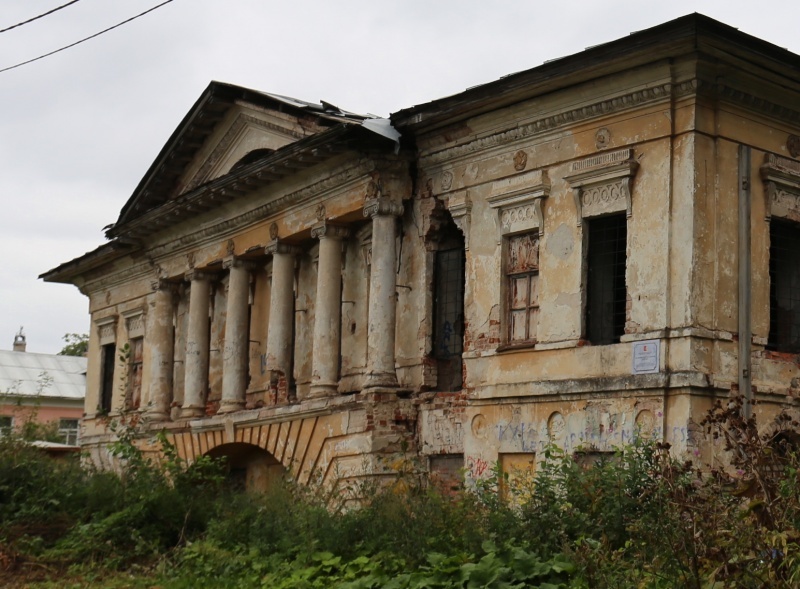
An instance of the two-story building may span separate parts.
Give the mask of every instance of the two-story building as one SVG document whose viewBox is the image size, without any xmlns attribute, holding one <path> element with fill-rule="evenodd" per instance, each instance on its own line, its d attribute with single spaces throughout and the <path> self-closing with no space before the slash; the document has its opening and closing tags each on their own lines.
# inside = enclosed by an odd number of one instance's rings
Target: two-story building
<svg viewBox="0 0 800 589">
<path fill-rule="evenodd" d="M 547 443 L 590 453 L 608 452 L 643 433 L 666 440 L 679 453 L 694 452 L 711 461 L 717 451 L 698 425 L 713 400 L 737 392 L 760 403 L 746 408 L 770 416 L 797 398 L 800 366 L 800 57 L 696 13 L 382 119 L 214 82 L 186 115 L 122 210 L 104 245 L 43 275 L 45 280 L 76 284 L 90 299 L 91 324 L 84 445 L 103 464 L 110 417 L 140 415 L 144 434 L 164 429 L 182 456 L 225 455 L 254 488 L 287 469 L 302 482 L 379 475 L 401 454 L 411 452 L 434 474 L 481 476 L 498 460 L 504 469 L 532 466 Z"/>
</svg>

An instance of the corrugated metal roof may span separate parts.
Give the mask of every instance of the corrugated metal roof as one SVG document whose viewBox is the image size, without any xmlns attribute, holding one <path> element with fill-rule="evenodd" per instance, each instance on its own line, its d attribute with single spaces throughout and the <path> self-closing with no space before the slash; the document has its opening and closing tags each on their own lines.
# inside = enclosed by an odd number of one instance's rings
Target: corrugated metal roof
<svg viewBox="0 0 800 589">
<path fill-rule="evenodd" d="M 0 350 L 0 395 L 11 395 L 34 396 L 38 394 L 44 397 L 57 398 L 80 399 L 85 396 L 87 358 L 81 357 L 67 356 Z"/>
</svg>

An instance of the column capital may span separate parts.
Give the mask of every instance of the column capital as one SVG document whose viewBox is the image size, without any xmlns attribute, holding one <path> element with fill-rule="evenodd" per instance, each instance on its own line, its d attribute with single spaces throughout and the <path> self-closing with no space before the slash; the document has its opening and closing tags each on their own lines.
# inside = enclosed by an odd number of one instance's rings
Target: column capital
<svg viewBox="0 0 800 589">
<path fill-rule="evenodd" d="M 193 269 L 185 273 L 185 279 L 190 282 L 199 280 L 210 281 L 216 277 L 216 273 L 202 270 L 197 270 Z"/>
<path fill-rule="evenodd" d="M 402 204 L 394 201 L 387 197 L 380 197 L 376 198 L 368 199 L 365 203 L 363 210 L 364 217 L 389 216 L 399 217 L 403 214 L 404 208 Z"/>
<path fill-rule="evenodd" d="M 168 291 L 172 293 L 176 290 L 177 284 L 170 280 L 163 278 L 159 278 L 151 280 L 151 288 L 153 292 L 160 291 Z"/>
<path fill-rule="evenodd" d="M 232 268 L 243 268 L 249 271 L 251 271 L 255 268 L 256 264 L 252 261 L 243 259 L 235 256 L 231 256 L 223 259 L 222 264 L 223 270 L 229 270 Z"/>
<path fill-rule="evenodd" d="M 303 250 L 301 247 L 289 244 L 279 239 L 275 239 L 266 245 L 265 249 L 265 253 L 269 255 L 280 254 L 298 255 L 302 254 Z"/>
<path fill-rule="evenodd" d="M 351 232 L 348 226 L 328 222 L 324 222 L 311 228 L 311 234 L 312 238 L 319 239 L 327 238 L 341 240 L 348 238 Z"/>
</svg>

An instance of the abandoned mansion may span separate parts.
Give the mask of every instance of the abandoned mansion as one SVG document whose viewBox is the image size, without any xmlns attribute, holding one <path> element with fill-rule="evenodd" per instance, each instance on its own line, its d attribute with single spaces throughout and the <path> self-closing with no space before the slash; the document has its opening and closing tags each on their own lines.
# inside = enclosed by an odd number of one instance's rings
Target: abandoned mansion
<svg viewBox="0 0 800 589">
<path fill-rule="evenodd" d="M 741 393 L 747 410 L 768 417 L 795 404 L 800 393 L 800 56 L 696 13 L 453 95 L 379 118 L 223 83 L 211 82 L 175 130 L 122 209 L 102 246 L 43 274 L 44 280 L 74 284 L 88 297 L 91 316 L 86 401 L 80 442 L 98 464 L 107 464 L 114 418 L 137 416 L 143 448 L 158 452 L 155 432 L 163 432 L 187 461 L 202 455 L 224 456 L 251 489 L 287 472 L 301 482 L 385 475 L 396 457 L 411 454 L 435 478 L 480 477 L 497 463 L 503 469 L 534 468 L 543 448 L 552 443 L 585 456 L 603 455 L 643 434 L 667 441 L 678 455 L 691 453 L 710 463 L 721 450 L 707 439 L 699 423 L 714 400 Z"/>
</svg>

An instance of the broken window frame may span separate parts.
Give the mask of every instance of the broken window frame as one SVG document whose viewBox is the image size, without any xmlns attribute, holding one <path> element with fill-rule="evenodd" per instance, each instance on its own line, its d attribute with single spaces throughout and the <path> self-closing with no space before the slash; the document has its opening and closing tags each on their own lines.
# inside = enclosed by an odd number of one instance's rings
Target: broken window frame
<svg viewBox="0 0 800 589">
<path fill-rule="evenodd" d="M 778 352 L 795 354 L 800 353 L 800 224 L 789 220 L 773 217 L 770 222 L 769 274 L 770 280 L 770 294 L 769 331 L 766 349 Z"/>
<path fill-rule="evenodd" d="M 586 286 L 584 316 L 584 338 L 594 345 L 607 345 L 619 343 L 624 334 L 627 317 L 627 290 L 626 277 L 627 255 L 627 216 L 623 213 L 595 217 L 584 220 L 586 236 L 585 273 Z"/>
<path fill-rule="evenodd" d="M 504 241 L 504 257 L 505 319 L 503 330 L 504 344 L 500 346 L 499 350 L 533 346 L 537 343 L 539 307 L 539 232 L 537 230 L 507 236 Z M 531 247 L 536 251 L 528 255 L 528 263 L 519 260 L 515 254 L 516 243 L 531 239 Z M 514 338 L 514 314 L 524 316 L 525 333 L 523 338 Z M 520 291 L 514 287 L 523 281 L 525 285 L 525 297 L 514 296 Z"/>
<path fill-rule="evenodd" d="M 127 393 L 127 408 L 131 410 L 139 409 L 141 402 L 141 394 L 142 382 L 144 337 L 132 337 L 129 341 L 128 374 Z"/>
</svg>

